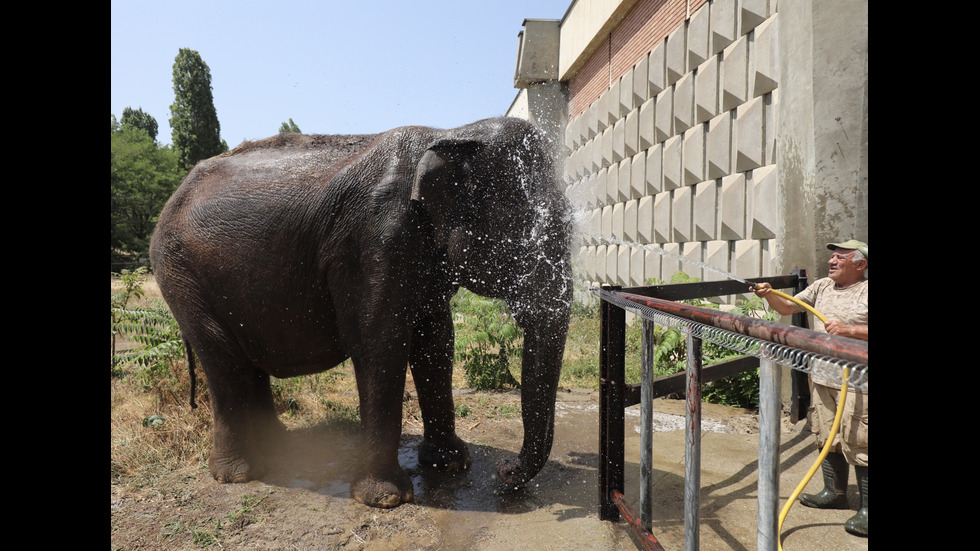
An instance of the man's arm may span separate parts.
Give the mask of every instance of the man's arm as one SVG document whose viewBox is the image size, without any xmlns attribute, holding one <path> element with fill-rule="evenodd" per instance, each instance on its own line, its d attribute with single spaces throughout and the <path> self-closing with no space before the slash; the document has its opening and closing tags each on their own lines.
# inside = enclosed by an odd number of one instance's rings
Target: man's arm
<svg viewBox="0 0 980 551">
<path fill-rule="evenodd" d="M 825 328 L 828 333 L 857 339 L 861 340 L 868 341 L 868 326 L 856 325 L 846 325 L 834 320 L 829 320 L 825 324 Z"/>
</svg>

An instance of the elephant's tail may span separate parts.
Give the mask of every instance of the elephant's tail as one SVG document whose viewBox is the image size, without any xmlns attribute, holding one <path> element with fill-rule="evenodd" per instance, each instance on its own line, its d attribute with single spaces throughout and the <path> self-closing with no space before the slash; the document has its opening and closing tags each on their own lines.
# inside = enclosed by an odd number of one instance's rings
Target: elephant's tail
<svg viewBox="0 0 980 551">
<path fill-rule="evenodd" d="M 183 342 L 187 359 L 190 382 L 190 405 L 192 409 L 196 409 L 197 405 L 195 401 L 196 384 L 195 369 L 195 361 L 193 351 L 187 339 L 183 338 Z"/>
</svg>

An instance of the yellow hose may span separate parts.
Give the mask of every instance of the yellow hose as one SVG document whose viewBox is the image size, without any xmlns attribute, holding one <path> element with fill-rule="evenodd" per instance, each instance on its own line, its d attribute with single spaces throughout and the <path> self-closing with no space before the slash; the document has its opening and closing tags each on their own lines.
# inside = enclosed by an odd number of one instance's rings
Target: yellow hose
<svg viewBox="0 0 980 551">
<path fill-rule="evenodd" d="M 838 430 L 844 407 L 847 391 L 847 379 L 849 375 L 849 368 L 844 368 L 838 404 L 834 420 L 826 442 L 816 461 L 811 467 L 804 478 L 791 495 L 780 513 L 778 524 L 778 549 L 782 551 L 781 538 L 783 521 L 792 505 L 805 487 L 828 454 Z M 827 318 L 809 305 L 791 296 L 771 288 L 772 293 L 787 299 L 802 307 L 812 313 L 823 322 L 828 322 Z"/>
<path fill-rule="evenodd" d="M 781 535 L 778 539 L 778 549 L 782 551 L 781 538 L 782 528 L 783 522 L 791 507 L 799 495 L 805 487 L 828 454 L 834 438 L 838 430 L 844 407 L 847 390 L 847 378 L 849 374 L 849 369 L 844 367 L 843 377 L 838 404 L 834 420 L 826 442 L 820 454 L 815 462 L 811 467 L 804 478 L 791 495 L 780 513 L 777 533 Z"/>
<path fill-rule="evenodd" d="M 774 289 L 770 289 L 770 292 L 774 294 L 789 300 L 802 307 L 812 313 L 817 317 L 823 322 L 826 323 L 828 319 L 812 307 L 804 302 L 799 300 L 792 296 L 781 292 Z"/>
</svg>

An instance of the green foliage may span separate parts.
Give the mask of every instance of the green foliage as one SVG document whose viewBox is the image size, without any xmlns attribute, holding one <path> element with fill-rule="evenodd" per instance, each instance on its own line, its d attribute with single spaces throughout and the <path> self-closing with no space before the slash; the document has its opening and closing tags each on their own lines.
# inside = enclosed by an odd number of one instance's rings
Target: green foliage
<svg viewBox="0 0 980 551">
<path fill-rule="evenodd" d="M 111 120 L 110 153 L 110 234 L 111 270 L 119 270 L 122 265 L 133 269 L 140 264 L 140 259 L 148 257 L 149 242 L 158 216 L 167 200 L 179 184 L 181 178 L 174 152 L 168 147 L 159 147 L 146 131 L 133 125 L 116 123 L 114 115 Z"/>
<path fill-rule="evenodd" d="M 745 371 L 718 381 L 714 381 L 705 385 L 702 389 L 702 397 L 706 402 L 748 409 L 758 409 L 760 400 L 759 391 L 759 383 L 760 369 L 756 369 Z"/>
<path fill-rule="evenodd" d="M 600 328 L 598 308 L 584 303 L 573 304 L 571 320 L 562 371 L 562 384 L 597 388 L 599 357 L 598 347 Z M 703 398 L 708 402 L 753 409 L 758 407 L 758 368 L 707 384 L 703 387 Z M 687 356 L 686 337 L 677 330 L 659 325 L 654 325 L 654 377 L 658 378 L 682 372 L 686 369 Z M 635 383 L 640 381 L 640 361 L 642 341 L 642 323 L 637 319 L 625 330 L 626 380 Z M 757 297 L 751 296 L 750 300 L 736 302 L 732 310 L 736 314 L 773 321 L 778 314 L 765 308 L 765 302 Z M 705 365 L 737 357 L 738 352 L 708 341 L 702 341 L 702 354 Z M 698 281 L 684 272 L 678 272 L 671 279 L 671 283 L 685 283 Z M 718 305 L 704 299 L 694 299 L 683 302 L 706 308 L 718 308 Z M 659 285 L 665 282 L 651 278 L 646 284 Z"/>
<path fill-rule="evenodd" d="M 573 300 L 570 311 L 570 322 L 562 364 L 560 384 L 575 387 L 598 388 L 599 363 L 600 316 L 599 309 L 600 300 Z"/>
<path fill-rule="evenodd" d="M 654 339 L 653 364 L 654 376 L 658 378 L 684 371 L 686 367 L 686 337 L 675 329 L 657 325 L 653 329 Z M 642 337 L 642 324 L 638 321 L 627 329 L 626 340 L 627 355 L 636 357 L 636 361 L 630 363 L 634 365 L 639 365 L 639 360 Z M 696 282 L 700 279 L 687 275 L 684 271 L 678 271 L 671 278 L 669 283 L 675 284 Z M 716 304 L 704 299 L 689 299 L 681 302 L 696 306 L 708 308 L 717 308 Z M 646 285 L 660 285 L 665 284 L 662 280 L 651 278 L 646 281 Z M 639 378 L 639 370 L 634 374 Z"/>
<path fill-rule="evenodd" d="M 570 308 L 570 315 L 573 317 L 577 317 L 586 318 L 598 315 L 599 307 L 601 301 L 590 296 L 588 296 L 581 300 L 576 298 L 571 301 Z"/>
<path fill-rule="evenodd" d="M 197 51 L 182 47 L 176 57 L 173 67 L 173 86 L 175 98 L 170 108 L 171 114 L 172 142 L 177 155 L 179 168 L 184 171 L 188 171 L 199 161 L 219 154 L 227 150 L 227 146 L 220 137 L 220 126 L 213 101 L 210 70 Z"/>
<path fill-rule="evenodd" d="M 740 373 L 719 381 L 710 382 L 702 389 L 702 397 L 709 402 L 750 409 L 757 409 L 759 404 L 759 378 L 760 370 L 756 369 Z M 740 301 L 735 304 L 734 313 L 750 317 L 754 317 L 769 321 L 775 321 L 778 314 L 774 311 L 767 309 L 765 301 L 758 297 L 753 296 L 747 301 Z M 725 352 L 711 352 L 715 362 L 738 355 L 734 352 L 717 345 L 711 344 L 712 350 L 719 349 Z M 709 352 L 705 352 L 706 358 Z"/>
<path fill-rule="evenodd" d="M 131 107 L 127 107 L 123 110 L 120 122 L 121 126 L 130 126 L 134 128 L 140 129 L 146 132 L 152 140 L 156 140 L 158 129 L 158 124 L 155 118 L 144 112 L 140 108 L 134 111 Z"/>
<path fill-rule="evenodd" d="M 279 130 L 279 134 L 292 133 L 301 133 L 300 128 L 292 121 L 294 120 L 290 118 L 288 122 L 283 122 Z"/>
<path fill-rule="evenodd" d="M 456 360 L 463 363 L 466 383 L 472 388 L 478 390 L 500 389 L 507 385 L 519 387 L 519 383 L 509 371 L 510 359 L 521 357 L 523 333 L 511 316 L 504 301 L 481 297 L 463 288 L 452 300 L 454 316 Z"/>
<path fill-rule="evenodd" d="M 509 403 L 502 403 L 502 404 L 490 406 L 489 410 L 484 414 L 488 418 L 502 418 L 513 419 L 521 417 L 521 409 L 518 405 Z"/>
<path fill-rule="evenodd" d="M 137 376 L 148 389 L 157 381 L 170 376 L 172 363 L 184 356 L 184 346 L 176 321 L 170 311 L 162 301 L 152 299 L 149 306 L 143 307 L 129 305 L 130 300 L 137 297 L 144 297 L 139 278 L 145 273 L 144 267 L 132 272 L 124 272 L 121 276 L 124 286 L 124 290 L 111 296 L 111 321 L 110 325 L 112 346 L 111 365 L 111 375 L 116 376 L 121 375 L 123 366 L 134 366 L 137 370 Z M 130 341 L 139 344 L 135 348 L 122 352 L 116 352 L 116 336 L 126 334 Z"/>
<path fill-rule="evenodd" d="M 336 401 L 324 399 L 322 405 L 326 411 L 327 417 L 339 429 L 349 433 L 357 433 L 360 429 L 360 413 L 358 407 L 348 404 Z"/>
<path fill-rule="evenodd" d="M 141 278 L 145 276 L 146 268 L 142 267 L 134 271 L 124 270 L 119 275 L 123 288 L 119 291 L 110 295 L 110 314 L 111 318 L 110 341 L 110 348 L 111 374 L 117 375 L 117 365 L 116 348 L 118 332 L 115 327 L 121 320 L 121 312 L 126 311 L 128 305 L 131 300 L 143 298 L 145 294 L 141 285 Z"/>
<path fill-rule="evenodd" d="M 768 321 L 774 321 L 778 318 L 778 313 L 772 310 L 767 309 L 765 300 L 759 297 L 753 295 L 748 301 L 740 301 L 736 303 L 734 310 L 737 314 L 750 317 L 754 317 Z"/>
</svg>

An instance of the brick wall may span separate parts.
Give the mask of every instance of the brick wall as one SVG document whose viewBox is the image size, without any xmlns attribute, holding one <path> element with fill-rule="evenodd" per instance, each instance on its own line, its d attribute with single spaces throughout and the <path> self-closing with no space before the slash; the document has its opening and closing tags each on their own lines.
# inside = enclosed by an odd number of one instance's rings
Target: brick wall
<svg viewBox="0 0 980 551">
<path fill-rule="evenodd" d="M 639 59 L 665 38 L 687 18 L 688 0 L 641 0 L 625 17 L 571 81 L 569 85 L 569 119 L 573 119 L 581 113 L 604 92 L 608 89 L 612 82 L 623 76 Z M 690 0 L 691 14 L 705 4 L 708 0 Z"/>
<path fill-rule="evenodd" d="M 596 99 L 609 88 L 610 81 L 609 70 L 609 39 L 607 38 L 579 71 L 569 84 L 569 121 L 580 114 Z"/>
</svg>

